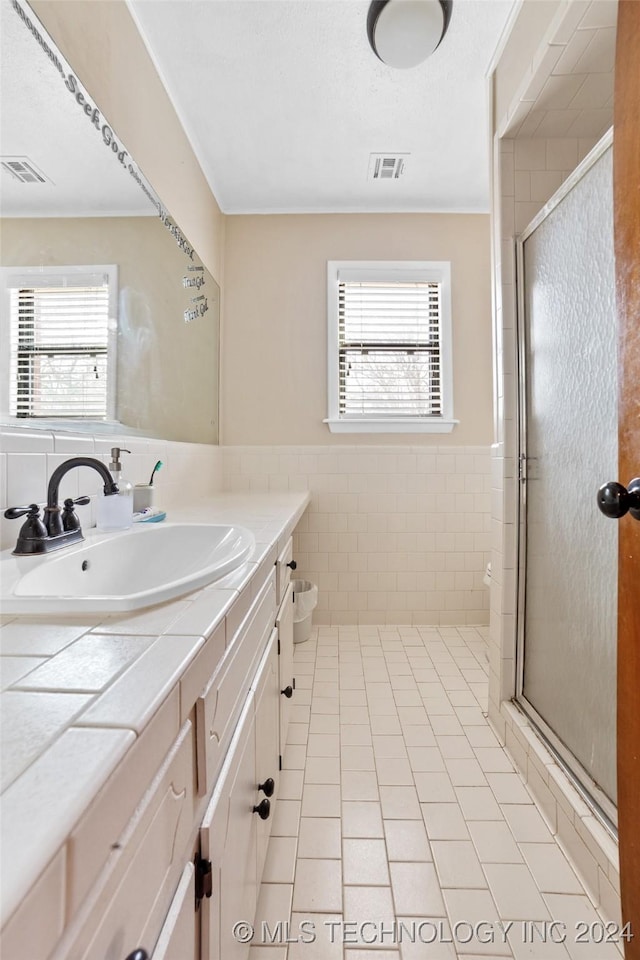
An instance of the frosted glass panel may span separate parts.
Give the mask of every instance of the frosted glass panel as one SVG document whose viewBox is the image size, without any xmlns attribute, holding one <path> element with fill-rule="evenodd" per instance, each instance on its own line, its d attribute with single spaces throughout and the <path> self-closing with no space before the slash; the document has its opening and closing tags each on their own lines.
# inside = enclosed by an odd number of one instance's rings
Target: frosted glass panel
<svg viewBox="0 0 640 960">
<path fill-rule="evenodd" d="M 523 696 L 613 802 L 616 794 L 615 722 L 616 702 L 617 524 L 603 517 L 596 507 L 596 490 L 605 480 L 617 478 L 617 381 L 613 243 L 612 154 L 610 147 L 524 243 L 525 307 L 527 335 L 527 449 L 530 477 L 526 486 L 526 591 Z"/>
</svg>

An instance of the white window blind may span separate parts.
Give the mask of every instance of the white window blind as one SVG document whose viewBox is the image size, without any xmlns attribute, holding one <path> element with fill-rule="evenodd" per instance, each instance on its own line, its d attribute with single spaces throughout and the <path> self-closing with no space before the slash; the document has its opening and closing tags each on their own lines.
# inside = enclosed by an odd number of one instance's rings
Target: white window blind
<svg viewBox="0 0 640 960">
<path fill-rule="evenodd" d="M 441 286 L 440 282 L 340 281 L 338 287 L 339 360 L 339 412 L 344 417 L 412 417 L 439 416 L 442 411 L 441 368 Z"/>
<path fill-rule="evenodd" d="M 451 366 L 450 266 L 448 262 L 397 261 L 331 261 L 328 265 L 329 416 L 326 421 L 332 431 L 357 432 L 449 432 L 457 421 L 453 420 Z"/>
<path fill-rule="evenodd" d="M 114 364 L 113 305 L 115 299 L 114 280 L 117 271 L 113 268 L 103 272 L 41 273 L 12 274 L 5 282 L 9 292 L 11 354 L 10 358 L 9 413 L 19 418 L 79 418 L 104 419 L 113 415 L 112 409 Z"/>
</svg>

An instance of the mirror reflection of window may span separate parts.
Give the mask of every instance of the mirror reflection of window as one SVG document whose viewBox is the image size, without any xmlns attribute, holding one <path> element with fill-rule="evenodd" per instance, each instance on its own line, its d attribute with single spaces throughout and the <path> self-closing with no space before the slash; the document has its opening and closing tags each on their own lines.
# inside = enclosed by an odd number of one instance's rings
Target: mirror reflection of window
<svg viewBox="0 0 640 960">
<path fill-rule="evenodd" d="M 8 394 L 4 406 L 10 416 L 24 419 L 37 418 L 115 420 L 115 380 L 117 331 L 118 271 L 115 265 L 93 265 L 80 267 L 22 267 L 3 270 L 5 296 L 8 300 L 9 330 Z"/>
<path fill-rule="evenodd" d="M 83 86 L 74 66 L 68 63 L 25 0 L 0 0 L 0 86 L 3 95 L 0 114 L 1 266 L 18 275 L 26 264 L 50 275 L 54 266 L 95 273 L 101 264 L 118 264 L 117 329 L 118 360 L 107 350 L 106 401 L 104 391 L 104 342 L 96 343 L 93 331 L 86 344 L 64 343 L 68 353 L 31 346 L 28 331 L 23 338 L 22 361 L 27 374 L 21 385 L 19 413 L 16 384 L 9 396 L 10 365 L 8 297 L 3 303 L 0 355 L 0 417 L 11 425 L 77 429 L 84 434 L 130 433 L 195 443 L 218 442 L 219 289 L 212 275 L 203 269 L 204 289 L 184 285 L 184 278 L 192 276 L 192 267 L 203 267 L 173 216 L 144 177 L 116 129 L 107 124 L 100 106 Z M 62 405 L 82 382 L 84 391 L 73 414 Z M 22 289 L 34 289 L 32 279 L 19 282 Z M 43 334 L 42 347 L 53 346 Z"/>
</svg>

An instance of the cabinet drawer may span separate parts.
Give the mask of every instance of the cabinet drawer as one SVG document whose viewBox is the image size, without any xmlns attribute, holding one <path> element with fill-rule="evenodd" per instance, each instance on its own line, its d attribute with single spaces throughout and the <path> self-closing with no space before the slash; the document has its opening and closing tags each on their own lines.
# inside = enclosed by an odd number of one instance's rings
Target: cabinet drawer
<svg viewBox="0 0 640 960">
<path fill-rule="evenodd" d="M 293 554 L 293 541 L 291 537 L 276 562 L 276 602 L 278 606 L 282 603 L 287 587 L 291 579 L 292 570 L 288 564 L 292 562 Z"/>
<path fill-rule="evenodd" d="M 124 957 L 140 946 L 151 954 L 180 879 L 193 834 L 195 810 L 192 724 L 187 722 L 127 828 L 74 923 L 69 929 L 54 956 L 72 960 L 93 960 L 97 958 Z"/>
<path fill-rule="evenodd" d="M 204 692 L 196 702 L 198 794 L 203 795 L 210 793 L 230 742 L 232 733 L 273 625 L 275 606 L 275 586 L 271 578 L 260 593 L 237 633 L 231 648 Z"/>
</svg>

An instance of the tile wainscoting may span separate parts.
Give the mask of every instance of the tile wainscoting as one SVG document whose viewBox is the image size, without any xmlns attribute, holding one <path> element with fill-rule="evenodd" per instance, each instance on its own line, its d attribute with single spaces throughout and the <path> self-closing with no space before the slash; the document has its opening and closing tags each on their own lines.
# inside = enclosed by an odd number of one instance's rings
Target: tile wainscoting
<svg viewBox="0 0 640 960">
<path fill-rule="evenodd" d="M 2 428 L 0 435 L 0 548 L 14 547 L 21 522 L 5 520 L 2 514 L 7 507 L 37 502 L 45 503 L 48 479 L 55 468 L 65 460 L 75 456 L 95 457 L 108 465 L 112 446 L 120 446 L 132 452 L 122 456 L 124 478 L 133 483 L 147 483 L 156 460 L 162 460 L 163 466 L 153 483 L 157 488 L 158 506 L 168 510 L 173 506 L 222 489 L 222 462 L 221 447 L 122 435 L 118 436 L 93 435 L 24 428 L 14 429 Z M 102 486 L 98 473 L 88 467 L 71 470 L 62 480 L 59 499 L 84 495 L 92 496 L 90 505 L 76 508 L 82 525 L 87 528 L 95 525 L 95 503 Z"/>
<path fill-rule="evenodd" d="M 299 566 L 295 575 L 318 584 L 319 598 L 313 621 L 318 625 L 355 624 L 487 624 L 489 616 L 489 589 L 482 583 L 490 548 L 490 446 L 467 447 L 411 445 L 324 446 L 242 446 L 222 448 L 225 490 L 310 490 L 311 506 L 298 526 L 294 541 L 294 554 Z"/>
<path fill-rule="evenodd" d="M 316 624 L 487 624 L 489 620 L 489 591 L 482 581 L 490 551 L 491 484 L 489 447 L 415 446 L 255 446 L 221 447 L 126 436 L 110 437 L 32 429 L 4 429 L 0 435 L 0 508 L 45 500 L 48 476 L 64 460 L 73 456 L 92 456 L 109 463 L 111 446 L 119 445 L 132 451 L 123 456 L 124 475 L 131 483 L 146 482 L 157 459 L 165 464 L 156 478 L 158 505 L 170 511 L 171 506 L 220 491 L 311 491 L 311 505 L 296 530 L 294 548 L 298 566 L 296 575 L 319 585 L 319 602 L 313 618 Z M 60 498 L 90 494 L 91 505 L 77 508 L 82 524 L 87 528 L 95 524 L 95 500 L 102 486 L 98 474 L 86 467 L 71 471 L 62 481 Z M 20 524 L 0 519 L 1 547 L 14 545 Z"/>
</svg>

